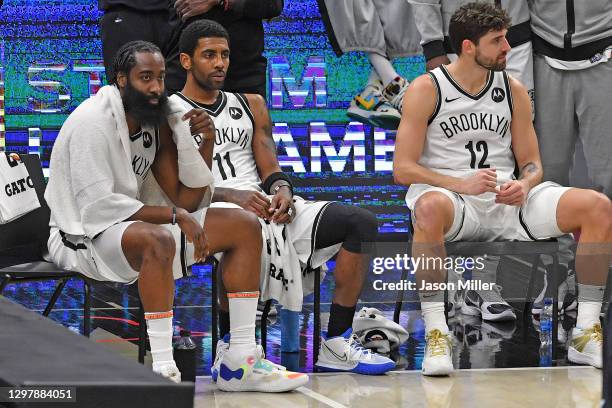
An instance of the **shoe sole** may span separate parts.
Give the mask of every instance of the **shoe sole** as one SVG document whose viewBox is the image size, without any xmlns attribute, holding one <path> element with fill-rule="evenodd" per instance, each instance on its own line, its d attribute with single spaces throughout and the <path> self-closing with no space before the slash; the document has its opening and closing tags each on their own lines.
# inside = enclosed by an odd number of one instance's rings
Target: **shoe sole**
<svg viewBox="0 0 612 408">
<path fill-rule="evenodd" d="M 573 363 L 580 364 L 584 364 L 592 366 L 596 368 L 600 369 L 602 368 L 601 361 L 598 363 L 594 357 L 588 354 L 577 351 L 574 347 L 570 346 L 568 350 L 568 360 Z"/>
<path fill-rule="evenodd" d="M 360 368 L 359 364 L 352 369 L 342 368 L 335 366 L 329 366 L 321 365 L 317 363 L 315 366 L 319 371 L 324 372 L 347 372 L 364 375 L 382 375 L 396 367 L 394 365 L 392 367 L 381 365 L 380 368 L 374 368 L 369 370 L 365 370 Z"/>
<path fill-rule="evenodd" d="M 427 369 L 423 368 L 422 370 L 422 374 L 426 376 L 448 376 L 454 371 L 453 367 L 439 367 L 435 369 Z"/>
<path fill-rule="evenodd" d="M 481 315 L 483 320 L 490 321 L 512 321 L 516 320 L 516 316 L 513 311 L 509 309 L 499 314 L 483 313 L 479 307 L 469 305 L 464 303 L 461 309 L 462 313 L 475 316 Z"/>
<path fill-rule="evenodd" d="M 370 115 L 369 117 L 363 116 L 353 112 L 347 112 L 347 116 L 352 119 L 357 121 L 371 126 L 385 129 L 390 130 L 397 130 L 400 120 L 392 116 L 380 116 Z"/>
<path fill-rule="evenodd" d="M 309 377 L 305 375 L 303 380 L 296 380 L 280 385 L 267 384 L 253 385 L 247 385 L 240 383 L 229 383 L 217 381 L 217 386 L 219 390 L 229 392 L 255 392 L 278 393 L 291 391 L 307 384 L 309 380 Z"/>
</svg>

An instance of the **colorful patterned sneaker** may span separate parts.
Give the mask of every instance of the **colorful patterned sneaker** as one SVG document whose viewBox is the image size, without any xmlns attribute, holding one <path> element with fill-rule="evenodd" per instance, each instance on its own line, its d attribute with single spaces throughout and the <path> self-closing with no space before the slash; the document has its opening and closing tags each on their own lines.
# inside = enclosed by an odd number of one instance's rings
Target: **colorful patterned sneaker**
<svg viewBox="0 0 612 408">
<path fill-rule="evenodd" d="M 154 362 L 152 366 L 153 372 L 157 373 L 170 380 L 176 383 L 181 383 L 181 374 L 177 367 L 175 362 L 173 360 L 171 361 Z"/>
<path fill-rule="evenodd" d="M 383 96 L 401 115 L 402 109 L 403 97 L 409 85 L 409 81 L 399 76 L 398 76 L 384 88 L 382 92 Z"/>
<path fill-rule="evenodd" d="M 395 363 L 390 359 L 364 348 L 361 344 L 356 336 L 352 334 L 352 328 L 349 328 L 340 336 L 329 338 L 323 337 L 316 365 L 322 371 L 341 371 L 369 375 L 380 375 L 385 373 L 395 367 Z"/>
<path fill-rule="evenodd" d="M 454 370 L 452 360 L 452 342 L 449 334 L 444 334 L 438 329 L 432 329 L 426 336 L 426 344 L 422 368 L 423 375 L 432 376 L 442 376 L 449 375 Z"/>
<path fill-rule="evenodd" d="M 493 289 L 489 290 L 467 290 L 465 294 L 464 301 L 461 311 L 465 314 L 474 315 L 482 315 L 482 320 L 493 321 L 505 321 L 516 320 L 516 316 L 511 306 L 502 298 L 501 293 L 502 289 L 500 285 L 494 285 Z"/>
<path fill-rule="evenodd" d="M 211 374 L 213 382 L 217 381 L 218 374 L 221 360 L 225 354 L 229 349 L 230 334 L 228 332 L 222 339 L 218 340 L 217 344 L 215 360 L 211 369 Z"/>
<path fill-rule="evenodd" d="M 373 83 L 369 83 L 363 91 L 358 95 L 354 97 L 347 111 L 347 115 L 352 119 L 369 125 L 386 129 L 390 129 L 394 130 L 398 128 L 401 118 L 401 114 L 394 107 L 390 105 L 382 95 L 382 83 L 378 80 Z"/>
<path fill-rule="evenodd" d="M 572 334 L 568 351 L 568 360 L 573 363 L 582 364 L 587 364 L 597 368 L 602 368 L 603 341 L 603 337 L 601 325 L 598 323 L 588 329 L 573 328 Z"/>
<path fill-rule="evenodd" d="M 226 352 L 229 350 L 230 342 L 230 335 L 228 332 L 222 339 L 217 342 L 217 347 L 215 359 L 213 365 L 211 369 L 212 381 L 216 383 L 218 375 L 221 361 Z M 268 361 L 271 364 L 280 370 L 286 370 L 285 366 L 278 365 Z M 263 349 L 259 344 L 257 347 L 262 350 L 259 352 L 263 354 Z"/>
<path fill-rule="evenodd" d="M 226 350 L 219 359 L 218 366 L 218 372 L 216 382 L 219 389 L 223 391 L 229 391 L 282 392 L 290 391 L 304 385 L 308 382 L 309 378 L 306 374 L 293 372 L 287 370 L 283 367 L 266 360 L 261 346 L 257 346 L 252 353 L 242 354 L 238 355 L 231 352 L 231 348 Z"/>
</svg>

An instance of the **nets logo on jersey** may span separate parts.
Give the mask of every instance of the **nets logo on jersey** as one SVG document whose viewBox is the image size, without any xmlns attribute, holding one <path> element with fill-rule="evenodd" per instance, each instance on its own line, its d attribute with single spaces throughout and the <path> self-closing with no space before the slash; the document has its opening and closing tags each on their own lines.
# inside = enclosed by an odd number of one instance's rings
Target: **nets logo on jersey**
<svg viewBox="0 0 612 408">
<path fill-rule="evenodd" d="M 236 107 L 230 107 L 229 110 L 230 117 L 235 120 L 239 120 L 242 116 L 243 114 L 241 109 Z"/>
<path fill-rule="evenodd" d="M 495 87 L 492 91 L 491 96 L 493 100 L 494 101 L 498 103 L 502 102 L 505 98 L 505 94 L 504 90 L 498 87 Z"/>
<path fill-rule="evenodd" d="M 148 132 L 144 131 L 146 132 L 143 132 L 143 144 L 144 148 L 148 148 L 152 146 L 153 140 L 152 135 Z"/>
<path fill-rule="evenodd" d="M 137 141 L 141 136 L 143 140 L 143 144 L 144 148 L 148 148 L 152 146 L 153 142 L 153 138 L 151 134 L 149 132 L 145 131 L 144 132 L 140 132 L 134 135 L 130 135 L 129 137 L 131 142 Z"/>
</svg>

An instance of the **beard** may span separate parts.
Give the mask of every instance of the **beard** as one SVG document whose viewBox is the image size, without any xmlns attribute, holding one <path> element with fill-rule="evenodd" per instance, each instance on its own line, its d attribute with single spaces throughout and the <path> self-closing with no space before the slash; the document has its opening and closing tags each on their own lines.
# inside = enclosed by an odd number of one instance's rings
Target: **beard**
<svg viewBox="0 0 612 408">
<path fill-rule="evenodd" d="M 475 62 L 482 67 L 488 70 L 495 71 L 503 71 L 506 67 L 506 61 L 504 58 L 503 62 L 500 62 L 499 59 L 488 59 L 483 57 L 477 50 L 475 58 Z"/>
<path fill-rule="evenodd" d="M 126 113 L 129 113 L 140 125 L 158 126 L 166 120 L 166 110 L 168 99 L 165 91 L 159 95 L 147 95 L 139 91 L 132 87 L 129 81 L 128 81 L 123 91 L 122 100 Z M 158 99 L 158 105 L 149 103 L 154 99 Z"/>
<path fill-rule="evenodd" d="M 199 73 L 195 70 L 192 70 L 192 75 L 199 87 L 205 90 L 219 90 L 223 88 L 224 82 L 217 83 L 213 82 L 211 78 L 205 78 Z"/>
</svg>

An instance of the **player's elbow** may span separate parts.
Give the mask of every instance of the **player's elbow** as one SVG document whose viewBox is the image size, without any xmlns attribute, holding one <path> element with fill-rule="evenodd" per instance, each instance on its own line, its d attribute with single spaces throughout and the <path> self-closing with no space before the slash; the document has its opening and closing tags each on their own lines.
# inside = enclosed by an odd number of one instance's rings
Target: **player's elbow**
<svg viewBox="0 0 612 408">
<path fill-rule="evenodd" d="M 403 165 L 399 166 L 394 164 L 393 171 L 393 178 L 395 184 L 407 186 L 413 183 L 414 179 L 414 176 L 411 165 Z"/>
</svg>

